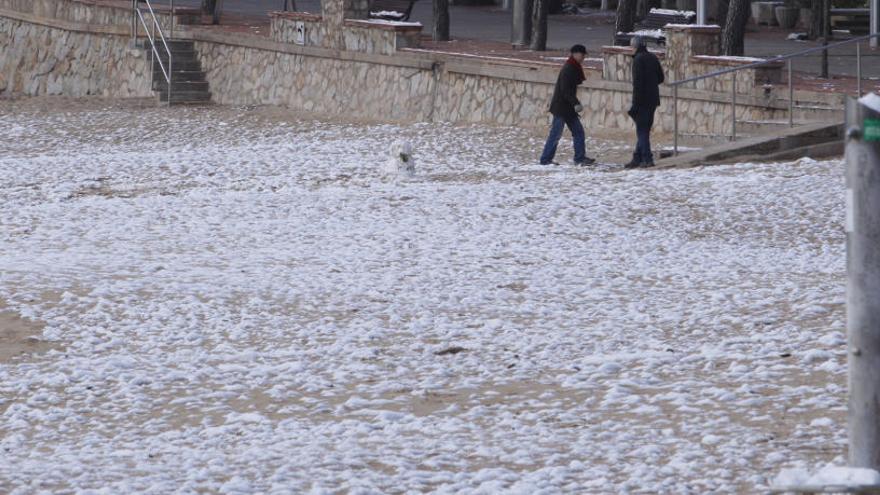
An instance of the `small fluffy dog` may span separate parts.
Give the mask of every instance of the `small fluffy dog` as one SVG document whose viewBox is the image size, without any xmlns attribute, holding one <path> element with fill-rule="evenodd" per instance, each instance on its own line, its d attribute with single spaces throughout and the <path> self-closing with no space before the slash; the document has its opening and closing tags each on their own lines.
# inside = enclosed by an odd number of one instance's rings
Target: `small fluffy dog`
<svg viewBox="0 0 880 495">
<path fill-rule="evenodd" d="M 397 141 L 390 147 L 390 155 L 386 165 L 386 172 L 390 174 L 409 176 L 413 176 L 415 172 L 415 161 L 413 154 L 412 146 L 409 142 L 403 141 Z"/>
</svg>

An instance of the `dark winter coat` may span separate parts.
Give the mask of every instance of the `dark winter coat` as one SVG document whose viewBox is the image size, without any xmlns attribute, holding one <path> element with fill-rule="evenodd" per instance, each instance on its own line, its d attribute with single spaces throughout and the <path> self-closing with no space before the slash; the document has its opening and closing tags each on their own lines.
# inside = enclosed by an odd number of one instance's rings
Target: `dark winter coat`
<svg viewBox="0 0 880 495">
<path fill-rule="evenodd" d="M 664 74 L 658 58 L 644 47 L 640 47 L 637 51 L 633 59 L 632 69 L 633 97 L 632 104 L 634 109 L 645 108 L 657 108 L 660 104 L 659 85 L 664 82 Z"/>
<path fill-rule="evenodd" d="M 549 111 L 555 116 L 567 119 L 578 116 L 574 106 L 581 104 L 576 96 L 577 90 L 577 86 L 581 84 L 585 79 L 583 68 L 579 62 L 573 58 L 569 58 L 560 70 L 552 98 Z"/>
</svg>

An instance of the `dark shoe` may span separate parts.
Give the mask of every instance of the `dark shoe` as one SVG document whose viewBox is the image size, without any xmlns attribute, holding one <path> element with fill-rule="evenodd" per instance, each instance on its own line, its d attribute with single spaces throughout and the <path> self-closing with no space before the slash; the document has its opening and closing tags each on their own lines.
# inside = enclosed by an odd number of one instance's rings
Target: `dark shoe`
<svg viewBox="0 0 880 495">
<path fill-rule="evenodd" d="M 540 162 L 540 165 L 549 166 L 549 165 L 553 165 L 558 166 L 559 164 L 558 162 L 552 161 L 550 162 Z"/>
<path fill-rule="evenodd" d="M 596 163 L 595 159 L 589 157 L 585 157 L 582 161 L 576 161 L 575 164 L 577 166 L 587 166 L 592 165 Z"/>
<path fill-rule="evenodd" d="M 633 160 L 623 166 L 626 169 L 633 169 L 638 168 L 641 166 L 641 162 L 634 160 Z"/>
<path fill-rule="evenodd" d="M 640 166 L 640 168 L 650 168 L 655 166 L 654 162 L 652 161 L 648 162 L 642 162 Z"/>
</svg>

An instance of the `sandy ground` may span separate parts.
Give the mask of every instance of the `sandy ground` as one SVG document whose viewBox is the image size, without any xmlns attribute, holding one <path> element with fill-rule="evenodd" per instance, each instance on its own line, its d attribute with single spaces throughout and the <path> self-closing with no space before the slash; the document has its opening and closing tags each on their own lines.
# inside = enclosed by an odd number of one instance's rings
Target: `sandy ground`
<svg viewBox="0 0 880 495">
<path fill-rule="evenodd" d="M 840 462 L 845 451 L 845 354 L 843 326 L 842 176 L 839 161 L 733 165 L 690 170 L 622 172 L 613 165 L 594 169 L 535 166 L 542 133 L 502 127 L 322 122 L 281 108 L 147 108 L 140 102 L 37 99 L 0 102 L 0 301 L 39 326 L 30 330 L 57 348 L 0 362 L 0 491 L 22 495 L 46 489 L 124 493 L 399 493 L 759 493 L 782 467 Z M 390 143 L 410 139 L 417 151 L 417 176 L 407 179 L 382 173 Z M 587 145 L 601 156 L 625 158 L 627 143 L 593 134 Z"/>
<path fill-rule="evenodd" d="M 45 351 L 53 346 L 45 342 L 40 339 L 44 324 L 38 321 L 22 318 L 20 314 L 7 309 L 4 303 L 0 300 L 0 363 L 9 362 L 16 358 L 21 359 L 26 359 L 31 355 Z"/>
</svg>

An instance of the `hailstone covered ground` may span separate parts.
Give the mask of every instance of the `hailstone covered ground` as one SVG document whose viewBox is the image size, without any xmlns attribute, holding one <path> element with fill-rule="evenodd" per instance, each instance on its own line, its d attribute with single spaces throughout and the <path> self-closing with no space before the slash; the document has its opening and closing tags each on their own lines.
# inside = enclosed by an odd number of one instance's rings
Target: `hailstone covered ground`
<svg viewBox="0 0 880 495">
<path fill-rule="evenodd" d="M 687 170 L 635 171 L 535 166 L 543 136 L 516 129 L 439 125 L 361 125 L 317 122 L 260 108 L 135 108 L 105 102 L 64 107 L 0 101 L 0 304 L 45 326 L 39 336 L 49 347 L 0 362 L 0 492 L 20 494 L 41 492 L 120 493 L 691 493 L 760 491 L 782 467 L 843 463 L 845 431 L 843 168 L 841 161 L 731 165 Z M 413 178 L 391 178 L 382 170 L 393 142 L 411 142 L 418 167 Z M 590 139 L 591 154 L 612 155 L 620 143 Z"/>
</svg>

